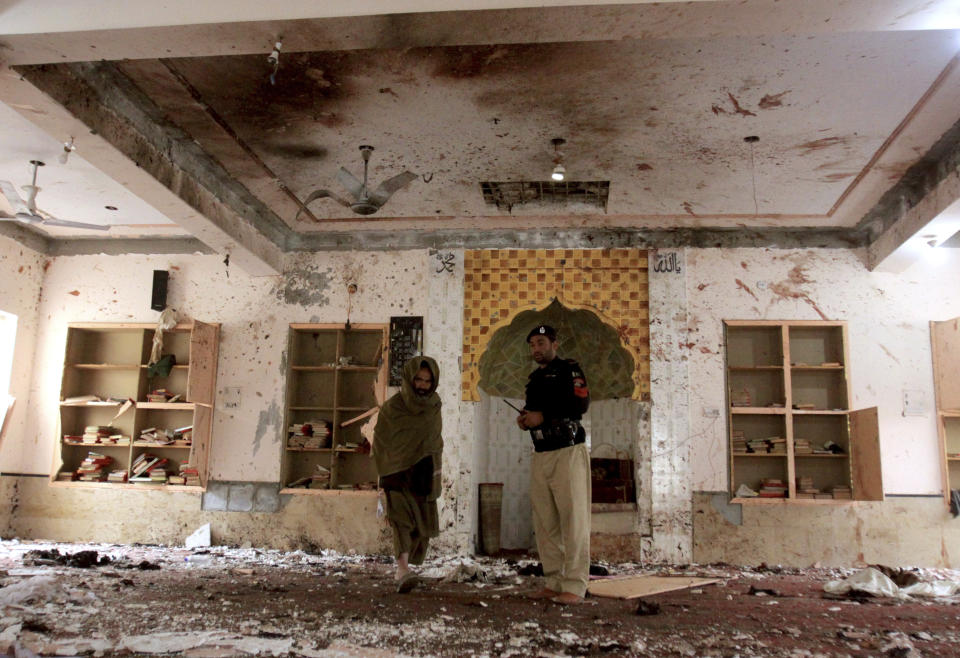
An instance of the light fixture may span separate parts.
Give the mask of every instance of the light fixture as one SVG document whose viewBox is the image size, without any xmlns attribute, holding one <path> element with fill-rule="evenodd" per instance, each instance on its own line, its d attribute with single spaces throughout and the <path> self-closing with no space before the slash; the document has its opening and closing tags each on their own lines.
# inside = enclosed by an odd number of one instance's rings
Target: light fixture
<svg viewBox="0 0 960 658">
<path fill-rule="evenodd" d="M 69 141 L 62 144 L 63 148 L 63 152 L 59 155 L 58 160 L 61 164 L 67 164 L 69 156 L 72 151 L 76 150 L 76 146 L 74 144 L 74 137 L 71 136 Z"/>
<path fill-rule="evenodd" d="M 562 161 L 563 161 L 563 154 L 557 149 L 566 142 L 563 138 L 553 138 L 551 141 L 554 147 L 554 168 L 550 177 L 555 181 L 562 181 L 565 179 L 566 171 Z"/>
<path fill-rule="evenodd" d="M 273 49 L 267 58 L 267 62 L 271 69 L 271 72 L 269 78 L 271 85 L 275 85 L 276 76 L 278 71 L 279 65 L 280 52 L 282 48 L 282 37 L 278 37 Z"/>
</svg>

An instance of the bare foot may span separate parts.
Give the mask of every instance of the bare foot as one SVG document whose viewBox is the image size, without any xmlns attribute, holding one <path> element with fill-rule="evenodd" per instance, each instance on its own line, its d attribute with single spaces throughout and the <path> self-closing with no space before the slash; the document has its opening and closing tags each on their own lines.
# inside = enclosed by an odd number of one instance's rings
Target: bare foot
<svg viewBox="0 0 960 658">
<path fill-rule="evenodd" d="M 409 593 L 412 590 L 421 582 L 417 574 L 411 571 L 407 571 L 402 578 L 399 579 L 397 586 L 397 592 L 403 594 Z"/>
<path fill-rule="evenodd" d="M 563 592 L 551 598 L 551 601 L 563 605 L 575 605 L 583 603 L 584 597 L 575 594 L 571 592 Z"/>
<path fill-rule="evenodd" d="M 559 595 L 560 593 L 556 591 L 549 588 L 542 588 L 544 589 L 528 594 L 528 598 L 535 599 L 551 599 Z"/>
</svg>

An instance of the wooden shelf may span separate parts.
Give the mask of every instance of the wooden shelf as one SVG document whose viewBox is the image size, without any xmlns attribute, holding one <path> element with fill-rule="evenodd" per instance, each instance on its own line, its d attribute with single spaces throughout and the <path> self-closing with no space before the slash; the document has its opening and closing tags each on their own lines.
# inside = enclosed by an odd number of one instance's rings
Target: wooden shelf
<svg viewBox="0 0 960 658">
<path fill-rule="evenodd" d="M 88 443 L 75 443 L 62 441 L 61 444 L 67 447 L 81 447 L 101 449 L 118 448 L 130 448 L 130 442 L 112 444 Z"/>
<path fill-rule="evenodd" d="M 60 432 L 56 440 L 51 485 L 60 487 L 142 489 L 189 492 L 204 492 L 213 415 L 220 325 L 195 322 L 179 324 L 165 332 L 163 354 L 172 354 L 178 363 L 168 377 L 149 377 L 147 365 L 156 328 L 152 323 L 72 323 L 68 325 L 60 397 L 64 400 L 93 393 L 114 395 L 122 401 L 60 402 Z M 200 474 L 200 486 L 170 485 L 163 483 L 86 482 L 56 479 L 59 475 L 76 471 L 89 452 L 101 452 L 113 459 L 103 471 L 125 471 L 129 476 L 132 463 L 140 455 L 147 452 L 160 453 L 168 459 L 166 470 L 175 474 L 181 464 L 190 463 Z M 110 433 L 132 437 L 124 443 L 70 443 L 62 441 L 64 435 L 78 436 L 90 425 L 111 426 Z M 193 426 L 192 442 L 161 443 L 135 439 L 148 427 L 171 429 L 187 425 Z M 190 396 L 190 401 L 168 402 L 148 402 L 143 399 L 152 390 L 161 386 Z M 128 402 L 140 399 L 131 405 L 135 412 L 116 415 L 116 411 Z"/>
<path fill-rule="evenodd" d="M 49 486 L 75 489 L 79 488 L 121 490 L 147 490 L 188 493 L 202 493 L 206 490 L 204 487 L 180 485 L 136 483 L 124 482 L 74 481 L 52 481 Z"/>
<path fill-rule="evenodd" d="M 735 502 L 754 504 L 819 504 L 849 503 L 848 499 L 797 499 L 798 478 L 812 478 L 814 487 L 828 493 L 834 487 L 849 487 L 855 500 L 883 500 L 877 416 L 876 408 L 857 411 L 847 409 L 851 398 L 849 377 L 845 364 L 850 364 L 846 322 L 840 321 L 740 321 L 724 321 L 726 362 L 727 403 L 742 402 L 758 406 L 729 408 L 729 486 L 732 495 L 743 485 L 757 491 L 765 480 L 779 480 L 787 487 L 788 497 L 775 499 L 734 498 Z M 733 453 L 733 446 L 743 447 L 744 442 L 758 441 L 772 436 L 785 437 L 788 450 L 783 453 Z M 818 448 L 831 441 L 844 450 L 843 454 L 794 453 L 792 448 L 801 437 L 810 442 L 800 444 Z M 795 404 L 814 404 L 814 409 L 794 409 Z M 784 407 L 759 406 L 782 400 Z M 744 363 L 765 364 L 747 367 Z"/>
<path fill-rule="evenodd" d="M 784 415 L 786 411 L 785 407 L 731 407 L 730 410 L 732 414 L 751 414 Z"/>
<path fill-rule="evenodd" d="M 341 493 L 337 485 L 374 481 L 376 477 L 374 464 L 355 448 L 344 448 L 345 443 L 356 444 L 362 441 L 363 422 L 343 423 L 376 407 L 377 400 L 385 398 L 387 375 L 387 348 L 388 324 L 353 324 L 348 330 L 345 324 L 308 324 L 296 323 L 290 325 L 288 343 L 288 368 L 285 425 L 289 437 L 290 427 L 315 420 L 327 421 L 331 430 L 329 448 L 285 448 L 281 453 L 281 482 L 292 482 L 313 475 L 319 466 L 330 470 L 330 489 L 307 489 L 299 487 L 283 487 L 282 493 L 313 495 L 319 493 Z M 350 365 L 340 365 L 341 361 L 351 361 Z"/>
<path fill-rule="evenodd" d="M 747 505 L 832 505 L 856 503 L 860 501 L 849 499 L 825 499 L 771 498 L 750 497 L 746 498 L 731 498 L 729 503 Z"/>
</svg>

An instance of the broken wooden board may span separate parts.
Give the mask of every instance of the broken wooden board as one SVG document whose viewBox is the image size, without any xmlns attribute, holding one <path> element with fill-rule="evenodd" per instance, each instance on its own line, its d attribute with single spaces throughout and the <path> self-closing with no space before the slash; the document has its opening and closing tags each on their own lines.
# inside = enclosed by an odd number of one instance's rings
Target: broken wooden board
<svg viewBox="0 0 960 658">
<path fill-rule="evenodd" d="M 640 575 L 598 580 L 590 582 L 587 589 L 590 594 L 594 596 L 625 599 L 631 599 L 643 597 L 665 592 L 691 588 L 719 582 L 723 579 L 680 576 L 664 576 Z"/>
</svg>

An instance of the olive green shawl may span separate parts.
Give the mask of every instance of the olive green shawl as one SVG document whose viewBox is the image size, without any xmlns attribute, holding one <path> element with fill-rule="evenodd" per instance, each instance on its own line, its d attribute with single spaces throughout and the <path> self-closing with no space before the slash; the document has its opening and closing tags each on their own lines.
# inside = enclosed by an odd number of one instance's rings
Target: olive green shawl
<svg viewBox="0 0 960 658">
<path fill-rule="evenodd" d="M 439 378 L 439 369 L 435 360 L 425 356 L 418 356 L 409 360 L 404 366 L 401 391 L 387 400 L 381 408 L 375 428 L 372 454 L 380 477 L 406 470 L 428 455 L 435 456 L 435 467 L 438 471 L 443 445 L 441 430 L 441 401 L 436 391 Z M 429 396 L 421 397 L 414 392 L 413 379 L 420 368 L 425 366 L 433 373 L 433 384 Z"/>
</svg>

